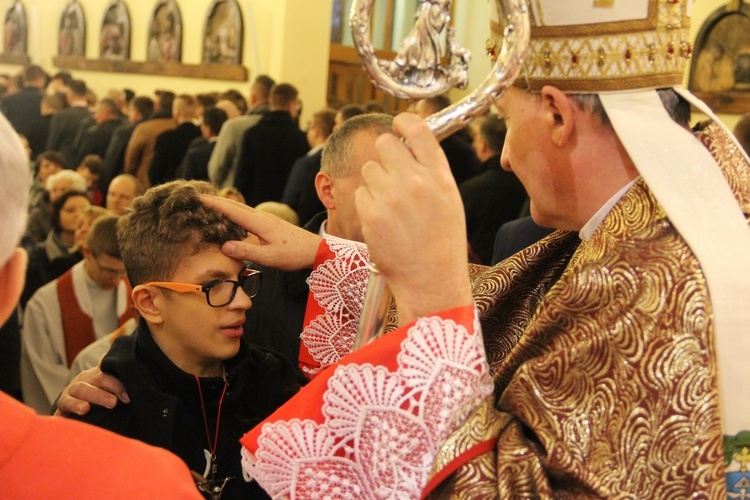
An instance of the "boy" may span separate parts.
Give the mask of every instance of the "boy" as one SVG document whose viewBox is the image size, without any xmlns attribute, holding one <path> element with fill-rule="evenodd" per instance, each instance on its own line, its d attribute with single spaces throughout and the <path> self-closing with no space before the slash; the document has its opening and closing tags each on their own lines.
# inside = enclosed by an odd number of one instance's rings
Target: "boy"
<svg viewBox="0 0 750 500">
<path fill-rule="evenodd" d="M 33 411 L 0 390 L 0 474 L 3 498 L 98 498 L 121 499 L 135 498 L 188 499 L 199 497 L 190 483 L 190 475 L 184 464 L 170 453 L 105 431 L 65 419 L 38 416 Z M 23 287 L 26 259 L 25 252 L 17 246 L 25 227 L 28 198 L 28 172 L 26 156 L 16 134 L 4 116 L 0 115 L 0 211 L 0 327 L 14 313 Z"/>
<path fill-rule="evenodd" d="M 209 183 L 194 181 L 175 181 L 153 188 L 135 201 L 131 210 L 117 224 L 123 260 L 133 289 L 133 301 L 141 316 L 139 326 L 131 335 L 118 338 L 101 363 L 102 370 L 115 375 L 122 380 L 132 403 L 109 410 L 96 406 L 83 420 L 173 451 L 189 465 L 200 491 L 232 498 L 266 496 L 259 487 L 243 477 L 240 462 L 240 437 L 294 394 L 305 380 L 299 371 L 280 356 L 250 347 L 242 337 L 246 311 L 252 304 L 251 299 L 259 290 L 261 273 L 245 269 L 245 262 L 227 257 L 219 250 L 224 241 L 245 239 L 247 232 L 201 204 L 200 194 L 215 194 L 216 190 Z"/>
</svg>

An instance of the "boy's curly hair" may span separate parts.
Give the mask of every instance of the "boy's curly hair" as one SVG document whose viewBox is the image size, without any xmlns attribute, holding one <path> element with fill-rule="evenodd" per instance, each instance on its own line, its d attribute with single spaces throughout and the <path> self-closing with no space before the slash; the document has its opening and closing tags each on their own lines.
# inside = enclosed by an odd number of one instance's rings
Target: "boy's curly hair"
<svg viewBox="0 0 750 500">
<path fill-rule="evenodd" d="M 169 281 L 184 258 L 212 247 L 220 247 L 225 241 L 245 239 L 247 231 L 201 203 L 199 194 L 216 195 L 218 190 L 208 182 L 176 180 L 151 188 L 143 195 L 135 199 L 130 210 L 118 220 L 117 231 L 122 257 L 131 285 L 134 286 L 152 281 Z"/>
</svg>

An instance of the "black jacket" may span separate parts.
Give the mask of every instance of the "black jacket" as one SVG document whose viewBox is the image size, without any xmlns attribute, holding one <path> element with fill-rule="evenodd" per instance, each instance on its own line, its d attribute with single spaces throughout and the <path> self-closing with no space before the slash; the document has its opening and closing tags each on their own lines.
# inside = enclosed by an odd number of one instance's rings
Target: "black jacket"
<svg viewBox="0 0 750 500">
<path fill-rule="evenodd" d="M 166 131 L 160 134 L 156 139 L 154 147 L 154 156 L 149 171 L 149 177 L 152 185 L 160 184 L 175 179 L 177 169 L 181 163 L 192 141 L 201 136 L 200 128 L 190 122 L 178 125 L 175 129 Z"/>
<path fill-rule="evenodd" d="M 95 406 L 87 416 L 75 418 L 172 451 L 185 461 L 190 469 L 204 475 L 206 464 L 205 450 L 209 449 L 196 379 L 175 366 L 156 344 L 145 322 L 141 321 L 137 329 L 130 335 L 117 338 L 101 365 L 102 371 L 115 375 L 122 381 L 131 400 L 131 404 L 119 404 L 112 410 Z M 255 482 L 248 483 L 243 480 L 239 439 L 248 431 L 294 395 L 305 381 L 301 372 L 276 354 L 251 347 L 242 341 L 239 353 L 225 363 L 229 386 L 223 401 L 217 451 L 218 478 L 233 477 L 226 486 L 222 498 L 268 498 Z M 213 441 L 219 402 L 223 387 L 222 377 L 200 378 L 209 432 Z"/>
<path fill-rule="evenodd" d="M 300 347 L 300 340 L 309 291 L 306 280 L 311 275 L 311 268 L 293 272 L 275 270 L 255 263 L 252 267 L 264 271 L 263 281 L 260 291 L 253 300 L 253 307 L 246 313 L 245 336 L 251 344 L 262 348 L 274 350 L 285 357 L 297 367 Z M 328 215 L 324 210 L 311 219 L 303 228 L 317 234 L 322 223 Z"/>
<path fill-rule="evenodd" d="M 44 95 L 42 91 L 34 87 L 23 87 L 17 92 L 3 98 L 0 108 L 8 120 L 19 134 L 28 136 L 33 122 L 41 117 L 41 102 Z"/>
<path fill-rule="evenodd" d="M 480 258 L 482 264 L 489 265 L 492 259 L 494 239 L 501 224 L 518 218 L 523 204 L 527 196 L 522 184 L 514 173 L 503 170 L 500 163 L 500 155 L 495 155 L 485 163 L 483 172 L 459 185 L 460 192 L 464 206 L 467 228 L 467 237 L 472 249 Z"/>
<path fill-rule="evenodd" d="M 79 130 L 83 121 L 92 116 L 86 107 L 73 106 L 62 110 L 55 114 L 51 120 L 49 133 L 46 148 L 48 150 L 59 151 L 64 157 L 69 168 L 75 169 L 77 142 L 79 135 Z"/>
<path fill-rule="evenodd" d="M 287 111 L 271 111 L 263 116 L 259 122 L 244 133 L 240 146 L 235 181 L 235 186 L 244 196 L 248 205 L 253 206 L 265 201 L 279 201 L 294 161 L 304 155 L 309 149 L 305 133 L 301 131 Z"/>
</svg>

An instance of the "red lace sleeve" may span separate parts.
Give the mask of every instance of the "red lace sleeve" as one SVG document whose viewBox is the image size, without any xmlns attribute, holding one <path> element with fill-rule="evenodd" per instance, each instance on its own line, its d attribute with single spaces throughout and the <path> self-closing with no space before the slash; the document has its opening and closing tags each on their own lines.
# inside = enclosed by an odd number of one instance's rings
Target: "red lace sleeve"
<svg viewBox="0 0 750 500">
<path fill-rule="evenodd" d="M 323 371 L 297 395 L 265 421 L 243 437 L 243 467 L 273 496 L 310 498 L 317 494 L 329 493 L 336 498 L 419 497 L 428 481 L 433 462 L 444 441 L 475 407 L 492 394 L 493 384 L 487 363 L 474 307 L 464 306 L 418 320 L 370 344 Z"/>
</svg>

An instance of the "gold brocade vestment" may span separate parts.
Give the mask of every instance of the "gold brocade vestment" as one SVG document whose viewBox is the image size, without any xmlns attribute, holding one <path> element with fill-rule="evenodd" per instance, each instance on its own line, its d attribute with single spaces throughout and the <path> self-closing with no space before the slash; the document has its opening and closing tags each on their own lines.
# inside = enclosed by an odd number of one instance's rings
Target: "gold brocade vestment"
<svg viewBox="0 0 750 500">
<path fill-rule="evenodd" d="M 496 384 L 496 409 L 484 406 L 448 442 L 435 468 L 493 433 L 500 436 L 495 450 L 466 464 L 432 493 L 435 498 L 601 497 L 662 498 L 725 498 L 724 465 L 711 306 L 703 274 L 695 257 L 665 215 L 643 180 L 639 180 L 608 214 L 590 239 L 577 246 L 575 235 L 559 232 L 474 278 L 474 292 L 481 316 L 487 354 Z M 750 210 L 750 186 L 747 165 L 726 136 L 713 125 L 698 136 L 719 162 L 746 217 Z"/>
</svg>

